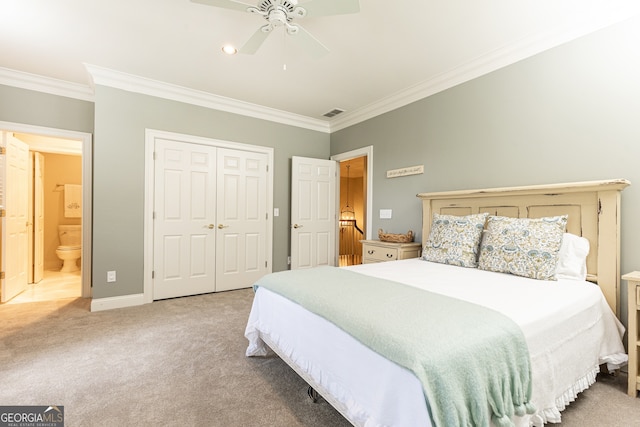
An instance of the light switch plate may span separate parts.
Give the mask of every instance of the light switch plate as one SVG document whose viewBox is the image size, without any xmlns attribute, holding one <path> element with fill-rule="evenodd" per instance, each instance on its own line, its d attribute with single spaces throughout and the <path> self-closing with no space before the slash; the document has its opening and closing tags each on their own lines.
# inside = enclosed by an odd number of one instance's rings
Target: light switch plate
<svg viewBox="0 0 640 427">
<path fill-rule="evenodd" d="M 392 217 L 392 209 L 380 209 L 379 218 L 382 219 L 391 219 Z"/>
<path fill-rule="evenodd" d="M 107 271 L 107 282 L 116 282 L 116 271 Z"/>
</svg>

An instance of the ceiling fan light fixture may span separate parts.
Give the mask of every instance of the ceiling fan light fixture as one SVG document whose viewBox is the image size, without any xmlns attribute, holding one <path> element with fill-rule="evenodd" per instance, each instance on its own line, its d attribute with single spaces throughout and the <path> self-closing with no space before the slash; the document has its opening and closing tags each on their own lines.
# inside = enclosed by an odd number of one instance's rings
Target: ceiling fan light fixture
<svg viewBox="0 0 640 427">
<path fill-rule="evenodd" d="M 267 21 L 267 25 L 257 29 L 251 37 L 237 52 L 244 54 L 253 54 L 257 51 L 266 39 L 266 37 L 274 28 L 285 27 L 289 35 L 295 35 L 296 43 L 300 44 L 311 56 L 319 58 L 328 53 L 329 49 L 302 27 L 298 25 L 292 25 L 293 20 L 308 17 L 318 17 L 356 13 L 360 11 L 359 0 L 324 0 L 320 1 L 300 0 L 254 0 L 257 4 L 244 3 L 245 0 L 190 0 L 193 2 L 258 15 Z M 225 51 L 228 55 L 233 53 Z"/>
<path fill-rule="evenodd" d="M 224 45 L 222 48 L 222 52 L 226 53 L 224 54 L 232 55 L 236 54 L 238 51 L 234 46 L 230 45 Z"/>
</svg>

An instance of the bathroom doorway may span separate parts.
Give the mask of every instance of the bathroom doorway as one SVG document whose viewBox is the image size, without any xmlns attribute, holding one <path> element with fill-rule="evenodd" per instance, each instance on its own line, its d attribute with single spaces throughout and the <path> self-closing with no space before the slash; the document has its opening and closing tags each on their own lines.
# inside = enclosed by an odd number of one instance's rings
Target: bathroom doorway
<svg viewBox="0 0 640 427">
<path fill-rule="evenodd" d="M 27 283 L 22 292 L 10 299 L 9 303 L 16 303 L 90 296 L 90 228 L 83 218 L 90 218 L 90 205 L 83 201 L 90 200 L 91 188 L 84 188 L 83 183 L 90 182 L 90 162 L 91 134 L 0 122 L 0 130 L 8 137 L 14 138 L 26 144 L 29 150 L 29 211 L 27 225 L 28 243 L 17 248 L 5 243 L 0 253 L 0 259 L 5 267 L 6 260 L 2 252 L 18 251 L 20 257 L 27 257 Z M 63 261 L 58 225 L 70 225 L 78 228 L 79 240 L 76 252 L 78 256 L 78 261 Z M 65 209 L 65 190 L 73 189 L 73 200 L 68 204 L 77 209 Z M 68 267 L 70 262 L 78 266 L 77 271 L 60 271 L 64 262 Z M 12 186 L 7 178 L 6 187 Z M 8 298 L 2 297 L 3 303 Z"/>
</svg>

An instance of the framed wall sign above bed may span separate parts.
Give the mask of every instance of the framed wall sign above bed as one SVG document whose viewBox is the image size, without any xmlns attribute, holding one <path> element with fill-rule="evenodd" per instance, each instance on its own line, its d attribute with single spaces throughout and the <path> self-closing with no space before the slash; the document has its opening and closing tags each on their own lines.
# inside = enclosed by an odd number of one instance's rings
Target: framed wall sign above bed
<svg viewBox="0 0 640 427">
<path fill-rule="evenodd" d="M 266 355 L 270 347 L 348 420 L 358 426 L 542 425 L 547 422 L 560 422 L 562 409 L 593 383 L 602 364 L 616 370 L 628 360 L 622 343 L 623 327 L 616 317 L 619 289 L 620 193 L 630 182 L 619 180 L 418 194 L 423 202 L 423 256 L 417 258 L 339 268 L 329 267 L 273 273 L 255 283 L 255 297 L 245 333 L 249 341 L 247 356 Z"/>
</svg>

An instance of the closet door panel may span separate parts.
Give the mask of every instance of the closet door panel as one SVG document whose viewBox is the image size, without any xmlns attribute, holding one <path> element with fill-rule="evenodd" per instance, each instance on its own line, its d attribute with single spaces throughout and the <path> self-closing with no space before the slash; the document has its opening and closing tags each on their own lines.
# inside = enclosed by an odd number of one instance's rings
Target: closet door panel
<svg viewBox="0 0 640 427">
<path fill-rule="evenodd" d="M 154 269 L 155 273 L 153 299 L 162 299 L 211 292 L 215 291 L 215 267 L 216 249 L 215 245 L 216 161 L 216 148 L 212 147 L 169 140 L 157 140 L 155 147 L 156 156 L 155 171 Z"/>
<path fill-rule="evenodd" d="M 216 270 L 216 291 L 250 287 L 260 277 L 267 272 L 265 243 L 268 217 L 266 198 L 267 190 L 267 158 L 266 154 L 219 148 L 218 153 L 218 187 L 217 210 L 218 214 L 217 245 L 218 253 L 225 254 L 219 257 Z"/>
</svg>

